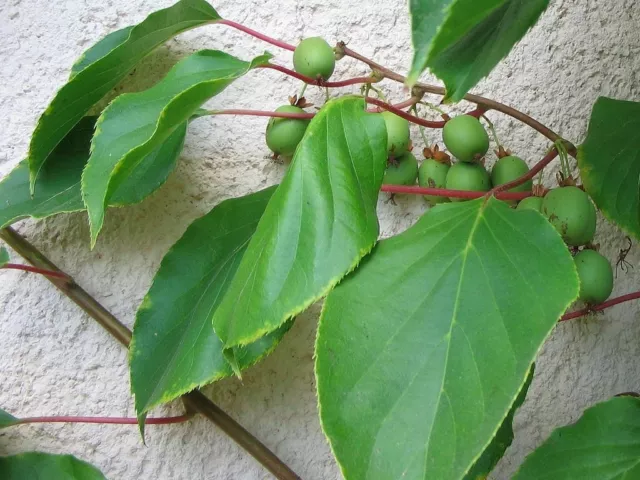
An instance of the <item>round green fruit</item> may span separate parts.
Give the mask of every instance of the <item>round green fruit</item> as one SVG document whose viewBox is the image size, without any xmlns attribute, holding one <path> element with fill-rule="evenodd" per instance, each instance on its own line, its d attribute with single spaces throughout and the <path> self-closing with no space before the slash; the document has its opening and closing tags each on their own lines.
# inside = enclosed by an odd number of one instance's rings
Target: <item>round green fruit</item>
<svg viewBox="0 0 640 480">
<path fill-rule="evenodd" d="M 529 168 L 525 161 L 516 156 L 508 156 L 499 159 L 494 165 L 491 172 L 491 179 L 494 186 L 502 185 L 513 181 L 529 172 Z M 510 192 L 520 192 L 531 191 L 533 184 L 532 180 L 528 180 L 528 181 L 516 187 L 509 189 Z"/>
<path fill-rule="evenodd" d="M 420 166 L 418 172 L 418 182 L 421 187 L 430 188 L 445 188 L 447 175 L 451 165 L 440 162 L 434 159 L 426 159 Z M 447 197 L 437 196 L 425 195 L 425 199 L 431 203 L 435 204 L 449 201 Z"/>
<path fill-rule="evenodd" d="M 410 186 L 415 184 L 418 173 L 418 161 L 412 153 L 409 152 L 402 156 L 394 158 L 389 161 L 384 175 L 383 184 L 402 185 L 406 185 Z"/>
<path fill-rule="evenodd" d="M 485 192 L 490 190 L 491 186 L 491 182 L 489 174 L 481 164 L 475 163 L 455 163 L 449 170 L 446 180 L 446 188 L 454 190 L 478 191 Z M 465 199 L 451 197 L 450 201 L 464 201 Z"/>
<path fill-rule="evenodd" d="M 276 154 L 288 157 L 293 155 L 297 146 L 303 137 L 309 123 L 309 119 L 294 119 L 273 117 L 268 121 L 266 132 L 266 142 L 270 150 Z M 276 109 L 276 112 L 293 113 L 306 113 L 303 109 L 290 105 L 284 105 Z"/>
<path fill-rule="evenodd" d="M 387 146 L 388 153 L 393 156 L 402 156 L 408 149 L 410 142 L 410 135 L 409 122 L 405 119 L 396 115 L 388 111 L 380 113 L 385 121 L 388 139 Z"/>
<path fill-rule="evenodd" d="M 603 256 L 594 250 L 586 249 L 577 254 L 574 259 L 580 282 L 580 288 L 579 299 L 589 304 L 595 304 L 604 302 L 610 295 L 613 289 L 613 271 L 609 261 Z"/>
<path fill-rule="evenodd" d="M 326 81 L 333 74 L 335 66 L 335 56 L 333 48 L 321 37 L 310 37 L 301 41 L 294 51 L 293 58 L 294 67 L 295 71 L 303 75 L 316 79 L 319 77 Z"/>
<path fill-rule="evenodd" d="M 460 115 L 449 120 L 445 125 L 443 129 L 443 140 L 446 147 L 453 156 L 464 162 L 473 162 L 482 158 L 487 152 L 489 148 L 489 138 L 486 131 L 478 119 L 468 115 Z"/>
<path fill-rule="evenodd" d="M 540 212 L 542 205 L 543 199 L 544 198 L 533 196 L 522 199 L 518 204 L 516 210 L 534 210 Z"/>
<path fill-rule="evenodd" d="M 596 210 L 587 194 L 579 188 L 572 186 L 568 186 L 551 190 L 543 199 L 541 211 L 561 235 L 566 243 L 571 246 L 577 246 L 589 243 L 594 237 L 596 226 Z"/>
</svg>

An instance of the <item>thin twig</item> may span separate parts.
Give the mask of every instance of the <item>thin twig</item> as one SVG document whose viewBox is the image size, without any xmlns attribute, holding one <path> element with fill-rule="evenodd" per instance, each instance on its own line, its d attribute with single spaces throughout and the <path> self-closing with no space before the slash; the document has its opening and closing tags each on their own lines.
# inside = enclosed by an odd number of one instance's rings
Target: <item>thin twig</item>
<svg viewBox="0 0 640 480">
<path fill-rule="evenodd" d="M 197 412 L 208 418 L 250 454 L 278 479 L 283 480 L 301 480 L 298 476 L 282 461 L 263 444 L 221 409 L 200 392 L 196 390 L 182 397 L 184 403 L 188 410 Z M 126 347 L 130 344 L 132 332 L 84 290 L 70 277 L 66 280 L 50 277 L 46 277 L 52 283 Z M 0 231 L 0 237 L 17 253 L 34 266 L 52 271 L 63 272 L 24 238 L 12 228 L 8 227 Z"/>
<path fill-rule="evenodd" d="M 19 418 L 15 425 L 42 423 L 72 423 L 97 424 L 138 425 L 138 419 L 126 417 L 97 417 L 75 416 L 44 416 L 40 417 L 27 417 Z M 188 413 L 179 416 L 148 418 L 145 419 L 145 425 L 162 425 L 183 423 L 193 418 L 194 413 Z"/>
<path fill-rule="evenodd" d="M 288 68 L 279 65 L 271 64 L 264 64 L 256 67 L 256 68 L 269 69 L 275 70 L 302 81 L 310 85 L 314 85 L 323 87 L 334 88 L 342 87 L 359 84 L 369 84 L 378 82 L 382 79 L 371 76 L 365 77 L 359 77 L 336 81 L 325 81 L 319 78 L 317 79 L 303 75 Z"/>
<path fill-rule="evenodd" d="M 311 119 L 317 114 L 313 113 L 294 113 L 282 112 L 266 111 L 242 109 L 225 109 L 221 110 L 212 110 L 208 111 L 208 115 L 230 115 L 251 116 L 274 117 L 279 118 L 302 119 Z"/>
<path fill-rule="evenodd" d="M 295 51 L 295 47 L 283 41 L 278 40 L 263 34 L 243 25 L 233 21 L 229 20 L 220 20 L 214 23 L 222 25 L 226 25 L 237 29 L 254 37 L 278 47 L 291 51 Z"/>
<path fill-rule="evenodd" d="M 474 191 L 456 190 L 441 188 L 437 188 L 397 185 L 385 184 L 381 186 L 381 191 L 390 193 L 401 194 L 426 195 L 444 197 L 467 199 L 476 199 L 486 196 L 488 192 L 480 191 Z M 532 192 L 501 192 L 495 195 L 497 199 L 506 200 L 520 200 L 532 196 Z"/>
<path fill-rule="evenodd" d="M 615 305 L 637 299 L 640 299 L 640 291 L 632 293 L 613 298 L 602 303 L 595 305 L 576 311 L 564 314 L 559 321 L 565 321 L 573 319 L 587 315 L 593 312 L 600 311 Z"/>
<path fill-rule="evenodd" d="M 487 195 L 494 195 L 514 188 L 534 178 L 535 175 L 543 169 L 558 156 L 558 150 L 554 147 L 541 160 L 524 175 L 512 181 L 493 188 Z"/>
<path fill-rule="evenodd" d="M 59 278 L 67 280 L 68 278 L 65 274 L 54 271 L 18 264 L 9 263 L 1 266 L 0 269 L 16 270 L 34 273 L 46 276 L 51 277 Z"/>
<path fill-rule="evenodd" d="M 575 146 L 563 138 L 555 132 L 530 116 L 513 108 L 496 101 L 481 96 L 470 94 L 466 94 L 464 99 L 485 109 L 485 111 L 494 110 L 501 112 L 516 119 L 532 128 L 554 142 L 559 140 L 564 141 L 570 154 L 575 155 L 576 151 Z M 346 55 L 358 60 L 370 66 L 375 72 L 389 79 L 402 83 L 406 83 L 406 77 L 391 70 L 360 54 L 350 49 L 343 42 L 339 42 L 336 48 L 342 51 Z M 421 83 L 414 85 L 423 92 L 444 96 L 447 90 L 443 87 Z"/>
</svg>

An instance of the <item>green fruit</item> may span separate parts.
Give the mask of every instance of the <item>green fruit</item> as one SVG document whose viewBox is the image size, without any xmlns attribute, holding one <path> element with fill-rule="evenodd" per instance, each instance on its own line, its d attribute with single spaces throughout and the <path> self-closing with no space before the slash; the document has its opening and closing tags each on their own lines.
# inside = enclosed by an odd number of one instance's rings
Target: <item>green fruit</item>
<svg viewBox="0 0 640 480">
<path fill-rule="evenodd" d="M 293 60 L 295 71 L 301 74 L 315 79 L 319 77 L 325 80 L 329 79 L 333 72 L 335 67 L 335 56 L 333 48 L 321 37 L 310 37 L 301 41 L 294 51 Z"/>
<path fill-rule="evenodd" d="M 525 161 L 516 156 L 508 156 L 499 159 L 494 165 L 492 169 L 491 176 L 492 184 L 495 186 L 506 184 L 524 175 L 529 172 L 529 168 Z M 522 192 L 531 191 L 533 184 L 532 180 L 528 180 L 528 181 L 516 187 L 514 187 L 508 190 L 510 192 Z"/>
<path fill-rule="evenodd" d="M 474 117 L 467 115 L 460 115 L 449 120 L 445 125 L 443 129 L 443 140 L 445 145 L 452 155 L 464 162 L 473 162 L 482 158 L 487 152 L 489 148 L 489 138 L 487 133 L 479 120 Z"/>
<path fill-rule="evenodd" d="M 418 173 L 418 161 L 412 153 L 409 152 L 404 155 L 393 159 L 389 161 L 384 175 L 383 184 L 402 185 L 406 185 L 410 186 L 415 184 Z"/>
<path fill-rule="evenodd" d="M 384 118 L 388 137 L 387 149 L 389 154 L 395 156 L 402 156 L 408 149 L 410 141 L 410 137 L 409 122 L 405 119 L 396 115 L 390 111 L 381 112 L 382 117 Z"/>
<path fill-rule="evenodd" d="M 551 190 L 543 199 L 541 211 L 561 235 L 566 243 L 571 246 L 577 246 L 589 243 L 594 237 L 596 226 L 596 210 L 587 194 L 579 188 L 572 186 L 568 186 Z"/>
<path fill-rule="evenodd" d="M 456 190 L 477 191 L 486 192 L 490 190 L 491 186 L 491 182 L 489 174 L 481 164 L 475 163 L 455 163 L 449 170 L 446 180 L 446 188 Z M 463 201 L 467 199 L 455 198 L 450 198 L 451 201 Z"/>
<path fill-rule="evenodd" d="M 279 155 L 287 157 L 293 155 L 297 146 L 303 137 L 309 123 L 309 119 L 294 119 L 273 117 L 268 121 L 266 132 L 266 142 L 270 150 Z M 303 109 L 290 105 L 284 105 L 276 109 L 276 112 L 295 113 L 306 113 Z"/>
<path fill-rule="evenodd" d="M 517 210 L 534 210 L 540 212 L 542 206 L 543 198 L 534 196 L 525 198 L 518 203 Z"/>
<path fill-rule="evenodd" d="M 432 188 L 445 188 L 447 175 L 451 166 L 433 159 L 426 159 L 420 166 L 418 172 L 418 182 L 421 187 Z M 431 203 L 435 204 L 449 201 L 448 197 L 425 195 L 425 199 Z"/>
<path fill-rule="evenodd" d="M 593 250 L 587 249 L 578 253 L 574 259 L 580 282 L 580 288 L 579 299 L 589 304 L 595 304 L 604 302 L 610 295 L 613 289 L 613 270 L 608 260 L 604 256 Z"/>
</svg>

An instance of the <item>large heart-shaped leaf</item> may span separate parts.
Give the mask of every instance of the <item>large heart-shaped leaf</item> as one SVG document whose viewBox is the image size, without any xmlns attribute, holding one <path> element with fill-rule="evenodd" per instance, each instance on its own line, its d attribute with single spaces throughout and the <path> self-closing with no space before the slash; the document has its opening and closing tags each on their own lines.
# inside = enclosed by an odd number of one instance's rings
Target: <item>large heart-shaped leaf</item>
<svg viewBox="0 0 640 480">
<path fill-rule="evenodd" d="M 327 297 L 321 317 L 316 348 L 316 372 L 322 425 L 347 480 L 368 479 L 462 479 L 493 439 L 522 388 L 536 354 L 555 323 L 578 294 L 578 279 L 571 255 L 555 229 L 537 212 L 511 210 L 504 202 L 491 198 L 434 207 L 406 232 L 380 243 L 358 268 Z"/>
<path fill-rule="evenodd" d="M 93 247 L 104 220 L 104 212 L 113 195 L 146 156 L 160 145 L 206 101 L 223 90 L 234 80 L 248 72 L 252 68 L 266 62 L 270 57 L 264 54 L 251 62 L 246 62 L 220 51 L 204 50 L 191 55 L 174 66 L 163 80 L 146 91 L 121 95 L 112 102 L 102 113 L 97 123 L 91 147 L 91 155 L 82 176 L 82 187 L 83 199 L 88 211 Z"/>
<path fill-rule="evenodd" d="M 11 415 L 7 412 L 1 409 L 0 410 L 0 429 L 15 425 L 19 423 L 19 419 Z M 3 250 L 6 254 L 6 249 L 0 247 L 0 257 Z M 2 260 L 0 258 L 0 265 L 2 264 Z M 8 261 L 8 255 L 7 258 Z"/>
<path fill-rule="evenodd" d="M 80 211 L 85 209 L 81 194 L 81 175 L 89 157 L 90 144 L 97 117 L 84 117 L 57 146 L 42 169 L 36 183 L 37 188 L 33 197 L 29 193 L 29 173 L 27 160 L 22 161 L 11 173 L 0 182 L 0 228 L 3 228 L 22 218 L 31 217 L 38 219 L 61 213 Z M 187 123 L 184 123 L 168 138 L 141 162 L 114 194 L 110 202 L 110 206 L 120 206 L 138 203 L 162 185 L 176 166 L 186 135 Z"/>
<path fill-rule="evenodd" d="M 310 123 L 283 181 L 271 199 L 224 298 L 213 316 L 215 330 L 227 348 L 248 344 L 274 330 L 325 294 L 371 250 L 378 237 L 378 222 L 375 210 L 386 162 L 386 136 L 384 122 L 378 114 L 366 113 L 363 98 L 342 97 L 326 104 Z"/>
<path fill-rule="evenodd" d="M 414 48 L 414 56 L 411 70 L 408 79 L 408 84 L 414 84 L 421 73 L 428 67 L 438 77 L 444 81 L 447 91 L 445 100 L 458 101 L 499 63 L 534 24 L 547 7 L 550 0 L 410 0 L 410 10 L 412 21 L 412 37 Z"/>
<path fill-rule="evenodd" d="M 636 238 L 640 240 L 640 103 L 600 97 L 593 108 L 586 141 L 579 147 L 578 160 L 582 180 L 586 190 L 606 216 Z"/>
<path fill-rule="evenodd" d="M 0 267 L 2 267 L 8 263 L 9 263 L 10 259 L 8 251 L 4 247 L 0 247 Z M 1 418 L 2 411 L 0 411 L 0 416 Z"/>
<path fill-rule="evenodd" d="M 617 397 L 586 410 L 582 417 L 574 424 L 557 429 L 541 446 L 528 456 L 513 480 L 630 480 L 640 478 L 640 399 L 631 397 Z"/>
<path fill-rule="evenodd" d="M 103 474 L 95 467 L 70 455 L 57 455 L 39 452 L 29 452 L 12 456 L 0 457 L 0 477 L 4 480 L 36 480 L 40 479 L 53 480 L 106 480 Z"/>
<path fill-rule="evenodd" d="M 484 450 L 482 454 L 467 473 L 464 478 L 466 480 L 481 480 L 486 479 L 488 475 L 495 467 L 499 461 L 504 455 L 507 449 L 512 443 L 514 437 L 513 426 L 514 415 L 524 402 L 533 378 L 535 364 L 531 368 L 524 385 L 521 389 L 507 416 L 502 423 L 488 447 Z"/>
<path fill-rule="evenodd" d="M 193 222 L 165 256 L 150 288 L 137 313 L 130 352 L 131 384 L 139 417 L 161 403 L 170 401 L 198 387 L 233 373 L 223 355 L 223 345 L 211 326 L 211 316 L 217 307 L 234 275 L 242 256 L 275 187 L 270 188 L 244 197 L 223 201 L 206 215 Z M 288 323 L 249 346 L 235 349 L 240 368 L 247 368 L 272 351 L 289 327 Z"/>
<path fill-rule="evenodd" d="M 219 20 L 221 16 L 204 0 L 181 0 L 172 6 L 153 13 L 139 24 L 110 34 L 88 50 L 74 65 L 70 80 L 57 93 L 39 120 L 31 140 L 28 157 L 31 191 L 34 192 L 36 181 L 47 159 L 58 144 L 98 101 L 120 82 L 135 66 L 142 59 L 154 49 L 177 34 L 196 27 Z"/>
</svg>

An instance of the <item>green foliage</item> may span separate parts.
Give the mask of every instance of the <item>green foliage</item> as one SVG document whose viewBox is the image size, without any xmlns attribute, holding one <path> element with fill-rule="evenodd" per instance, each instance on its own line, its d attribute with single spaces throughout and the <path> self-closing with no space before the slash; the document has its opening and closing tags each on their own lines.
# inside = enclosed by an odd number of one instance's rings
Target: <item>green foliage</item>
<svg viewBox="0 0 640 480">
<path fill-rule="evenodd" d="M 379 243 L 370 256 L 327 297 L 320 322 L 316 348 L 316 372 L 322 425 L 347 480 L 391 478 L 418 479 L 461 479 L 492 440 L 522 388 L 538 350 L 561 315 L 578 294 L 578 280 L 571 256 L 557 233 L 541 215 L 530 211 L 518 212 L 493 198 L 461 203 L 441 204 L 431 209 L 408 231 Z"/>
<path fill-rule="evenodd" d="M 249 344 L 275 329 L 323 296 L 369 252 L 376 242 L 379 232 L 376 205 L 386 162 L 386 139 L 384 123 L 380 115 L 366 113 L 364 99 L 344 97 L 328 102 L 312 120 L 283 180 L 271 199 L 224 298 L 213 316 L 215 330 L 227 348 Z"/>
<path fill-rule="evenodd" d="M 640 239 L 640 103 L 600 97 L 593 108 L 586 141 L 579 147 L 578 160 L 582 181 L 587 192 L 606 217 L 617 224 L 636 239 Z"/>
<path fill-rule="evenodd" d="M 0 247 L 0 268 L 8 263 L 9 263 L 10 259 L 8 251 L 4 247 Z M 0 415 L 1 417 L 2 413 L 0 410 Z"/>
<path fill-rule="evenodd" d="M 589 408 L 575 424 L 559 428 L 536 450 L 526 458 L 513 480 L 574 480 L 628 480 L 640 478 L 640 399 L 631 397 L 617 397 Z"/>
<path fill-rule="evenodd" d="M 7 412 L 1 409 L 0 410 L 0 429 L 6 428 L 16 424 L 19 422 L 19 419 L 11 415 Z M 0 248 L 0 267 L 3 263 L 3 258 L 2 260 L 3 253 L 6 254 L 6 260 L 8 263 L 8 255 L 5 248 Z"/>
<path fill-rule="evenodd" d="M 42 168 L 36 182 L 36 191 L 32 197 L 29 193 L 29 173 L 27 160 L 22 161 L 11 173 L 0 182 L 0 228 L 3 228 L 22 218 L 31 217 L 39 219 L 61 213 L 80 211 L 85 209 L 81 194 L 81 176 L 89 157 L 90 144 L 97 117 L 84 117 L 56 147 Z M 175 167 L 184 142 L 187 124 L 185 123 L 141 161 L 114 193 L 110 202 L 110 206 L 122 206 L 138 203 L 162 185 Z"/>
<path fill-rule="evenodd" d="M 204 0 L 181 0 L 173 6 L 153 13 L 138 25 L 111 34 L 89 49 L 74 65 L 70 80 L 60 89 L 39 120 L 31 140 L 28 159 L 32 194 L 36 186 L 36 180 L 49 156 L 58 144 L 87 113 L 91 107 L 113 88 L 134 68 L 137 63 L 158 46 L 179 33 L 221 19 L 216 11 Z"/>
<path fill-rule="evenodd" d="M 530 370 L 526 381 L 519 393 L 509 412 L 489 445 L 467 473 L 464 478 L 466 480 L 479 480 L 484 479 L 495 467 L 513 441 L 514 436 L 513 427 L 513 422 L 514 416 L 517 411 L 524 402 L 533 378 L 535 366 L 535 363 Z"/>
<path fill-rule="evenodd" d="M 96 125 L 96 132 L 91 143 L 91 155 L 82 176 L 82 188 L 83 200 L 88 209 L 92 247 L 103 225 L 105 210 L 113 194 L 145 157 L 154 150 L 191 117 L 204 102 L 222 91 L 232 82 L 256 66 L 268 61 L 269 55 L 258 56 L 253 62 L 245 62 L 220 51 L 205 50 L 195 53 L 175 65 L 163 80 L 146 91 L 121 95 L 103 111 Z"/>
<path fill-rule="evenodd" d="M 70 455 L 58 455 L 39 452 L 29 452 L 12 456 L 0 457 L 0 477 L 4 480 L 35 480 L 39 479 L 54 480 L 106 480 L 103 474 L 95 467 Z"/>
<path fill-rule="evenodd" d="M 233 374 L 223 355 L 223 345 L 211 326 L 211 315 L 220 303 L 235 272 L 259 220 L 275 188 L 275 186 L 244 197 L 223 201 L 204 216 L 194 221 L 165 256 L 150 289 L 138 310 L 130 349 L 131 383 L 138 415 L 142 415 L 159 404 L 170 401 L 198 387 Z M 235 350 L 241 368 L 248 367 L 273 350 L 291 324 L 286 324 L 255 343 Z"/>
<path fill-rule="evenodd" d="M 539 17 L 548 6 L 549 0 L 409 0 L 412 23 L 412 37 L 414 49 L 414 56 L 408 82 L 412 86 L 427 67 L 446 84 L 447 91 L 446 100 L 457 102 L 496 66 L 499 62 L 537 21 Z"/>
</svg>

